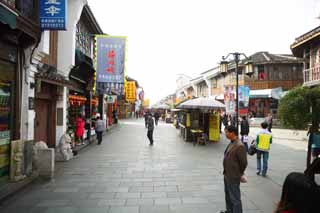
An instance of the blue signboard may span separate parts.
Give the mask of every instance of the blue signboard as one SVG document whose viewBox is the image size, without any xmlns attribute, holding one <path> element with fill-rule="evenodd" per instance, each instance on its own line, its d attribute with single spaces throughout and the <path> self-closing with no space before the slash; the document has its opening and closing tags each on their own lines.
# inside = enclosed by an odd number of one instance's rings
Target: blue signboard
<svg viewBox="0 0 320 213">
<path fill-rule="evenodd" d="M 46 30 L 66 30 L 67 18 L 67 0 L 40 0 L 40 23 L 41 29 Z"/>
<path fill-rule="evenodd" d="M 96 43 L 97 47 L 96 52 L 97 57 L 96 64 L 96 89 L 99 94 L 110 94 L 111 92 L 115 92 L 119 94 L 124 94 L 124 81 L 125 59 L 126 37 L 109 36 L 101 35 L 97 35 L 96 38 Z"/>
<path fill-rule="evenodd" d="M 248 113 L 249 103 L 249 99 L 250 87 L 248 86 L 240 86 L 238 87 L 239 101 L 239 110 L 241 115 L 247 114 Z"/>
</svg>

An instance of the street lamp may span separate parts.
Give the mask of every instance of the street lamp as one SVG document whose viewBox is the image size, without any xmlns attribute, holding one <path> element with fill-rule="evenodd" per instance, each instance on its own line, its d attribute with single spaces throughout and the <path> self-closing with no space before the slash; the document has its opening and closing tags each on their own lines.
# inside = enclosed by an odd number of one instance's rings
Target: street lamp
<svg viewBox="0 0 320 213">
<path fill-rule="evenodd" d="M 235 58 L 234 59 L 236 65 L 235 69 L 236 77 L 236 123 L 237 133 L 239 130 L 238 131 L 239 125 L 239 98 L 238 89 L 239 85 L 238 70 L 238 66 L 240 59 L 241 56 L 244 56 L 247 60 L 245 64 L 245 74 L 250 75 L 254 74 L 253 73 L 253 65 L 249 57 L 247 57 L 244 53 L 240 53 L 237 52 L 233 53 L 229 53 L 226 57 L 222 56 L 222 60 L 220 63 L 220 72 L 223 73 L 227 73 L 228 71 L 228 66 L 229 62 L 225 60 L 231 55 Z"/>
</svg>

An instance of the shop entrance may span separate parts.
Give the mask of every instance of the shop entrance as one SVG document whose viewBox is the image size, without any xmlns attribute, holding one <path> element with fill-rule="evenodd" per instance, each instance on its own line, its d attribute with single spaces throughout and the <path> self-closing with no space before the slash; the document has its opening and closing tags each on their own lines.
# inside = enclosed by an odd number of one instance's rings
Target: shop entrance
<svg viewBox="0 0 320 213">
<path fill-rule="evenodd" d="M 47 137 L 49 136 L 48 132 L 48 128 L 49 112 L 50 102 L 46 100 L 42 99 L 36 99 L 35 110 L 36 114 L 35 121 L 35 133 L 34 137 L 36 141 L 42 141 L 46 142 L 50 147 L 49 143 L 50 139 Z"/>
<path fill-rule="evenodd" d="M 45 82 L 41 82 L 41 91 L 37 92 L 36 95 L 34 107 L 35 107 L 35 114 L 36 112 L 34 127 L 35 128 L 34 137 L 35 141 L 39 141 L 41 140 L 47 143 L 48 147 L 52 148 L 55 147 L 56 139 L 56 96 L 57 86 Z"/>
</svg>

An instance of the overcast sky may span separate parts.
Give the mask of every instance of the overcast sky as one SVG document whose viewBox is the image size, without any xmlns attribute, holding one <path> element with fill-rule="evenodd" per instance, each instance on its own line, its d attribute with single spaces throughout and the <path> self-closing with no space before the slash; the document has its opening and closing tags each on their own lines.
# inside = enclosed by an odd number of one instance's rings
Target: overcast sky
<svg viewBox="0 0 320 213">
<path fill-rule="evenodd" d="M 316 19 L 320 14 L 320 0 L 87 0 L 102 30 L 109 35 L 128 36 L 128 46 L 126 69 L 128 75 L 136 79 L 145 91 L 145 97 L 151 99 L 151 103 L 155 103 L 162 98 L 175 92 L 178 74 L 182 73 L 192 77 L 197 77 L 200 73 L 217 66 L 222 56 L 235 51 L 242 52 L 249 55 L 259 51 L 267 51 L 271 53 L 286 54 L 291 53 L 289 46 L 293 43 L 295 38 L 320 25 L 320 19 Z"/>
</svg>

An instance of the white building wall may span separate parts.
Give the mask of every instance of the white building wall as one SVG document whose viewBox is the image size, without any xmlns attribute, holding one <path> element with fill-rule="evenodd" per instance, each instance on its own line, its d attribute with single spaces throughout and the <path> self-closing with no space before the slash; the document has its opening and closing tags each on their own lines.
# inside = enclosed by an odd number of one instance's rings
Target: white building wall
<svg viewBox="0 0 320 213">
<path fill-rule="evenodd" d="M 26 59 L 23 72 L 24 74 L 22 77 L 22 95 L 21 99 L 22 103 L 21 110 L 21 140 L 34 140 L 34 133 L 35 109 L 29 109 L 29 98 L 35 98 L 35 75 L 37 72 L 37 66 L 38 64 L 44 56 L 44 54 L 49 54 L 50 36 L 50 31 L 44 31 L 41 36 L 41 40 L 37 48 L 32 52 L 35 47 L 35 45 L 25 50 L 24 54 Z M 30 63 L 30 59 L 32 56 L 32 63 Z"/>
</svg>

